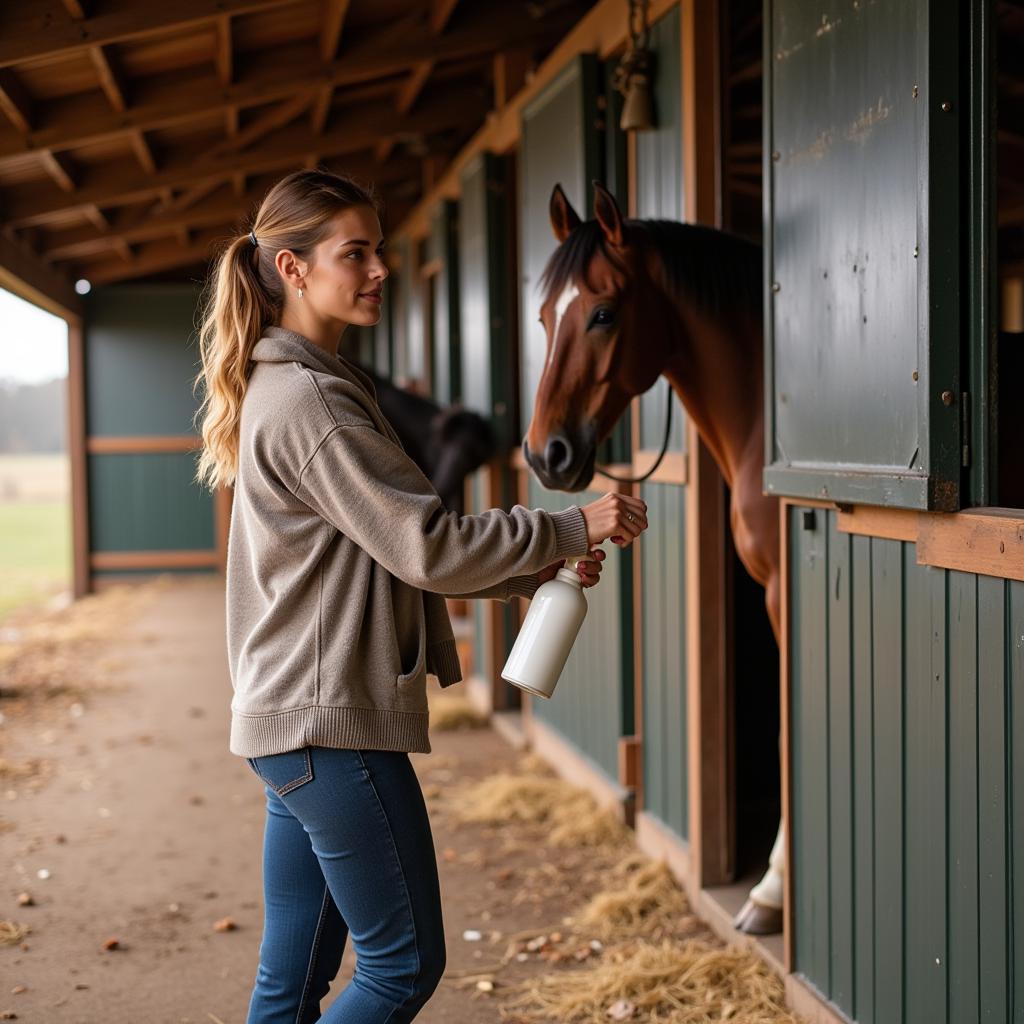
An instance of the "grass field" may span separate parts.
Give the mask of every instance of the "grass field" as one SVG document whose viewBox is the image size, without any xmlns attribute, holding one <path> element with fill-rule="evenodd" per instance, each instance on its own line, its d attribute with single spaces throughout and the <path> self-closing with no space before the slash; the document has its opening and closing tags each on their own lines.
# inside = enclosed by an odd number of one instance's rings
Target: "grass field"
<svg viewBox="0 0 1024 1024">
<path fill-rule="evenodd" d="M 70 586 L 71 570 L 71 532 L 67 459 L 64 455 L 23 456 L 1 455 L 0 460 L 0 620 L 18 606 L 44 600 Z"/>
</svg>

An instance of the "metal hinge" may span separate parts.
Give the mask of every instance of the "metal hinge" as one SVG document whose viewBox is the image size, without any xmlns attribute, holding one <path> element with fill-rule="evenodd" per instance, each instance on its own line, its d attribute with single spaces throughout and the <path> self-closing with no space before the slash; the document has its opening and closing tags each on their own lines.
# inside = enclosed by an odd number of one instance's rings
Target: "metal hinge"
<svg viewBox="0 0 1024 1024">
<path fill-rule="evenodd" d="M 963 392 L 961 396 L 961 427 L 962 449 L 962 468 L 968 468 L 971 463 L 971 428 L 970 405 L 970 392 Z"/>
</svg>

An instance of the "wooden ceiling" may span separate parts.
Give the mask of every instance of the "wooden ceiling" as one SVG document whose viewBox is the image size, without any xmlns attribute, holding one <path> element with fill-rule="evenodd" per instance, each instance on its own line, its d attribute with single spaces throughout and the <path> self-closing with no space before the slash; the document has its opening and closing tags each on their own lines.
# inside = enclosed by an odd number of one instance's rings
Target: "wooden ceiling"
<svg viewBox="0 0 1024 1024">
<path fill-rule="evenodd" d="M 23 0 L 0 6 L 0 222 L 4 252 L 71 281 L 86 277 L 93 285 L 154 276 L 196 276 L 218 244 L 245 226 L 268 187 L 283 174 L 302 166 L 324 166 L 375 184 L 384 199 L 386 222 L 396 225 L 492 111 L 520 87 L 525 77 L 592 5 L 589 0 L 219 0 Z"/>
</svg>

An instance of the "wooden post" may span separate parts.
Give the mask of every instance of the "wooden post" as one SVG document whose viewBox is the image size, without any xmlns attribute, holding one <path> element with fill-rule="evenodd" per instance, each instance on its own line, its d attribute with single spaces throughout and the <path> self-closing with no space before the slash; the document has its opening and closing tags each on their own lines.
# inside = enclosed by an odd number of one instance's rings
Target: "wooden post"
<svg viewBox="0 0 1024 1024">
<path fill-rule="evenodd" d="M 81 318 L 68 319 L 68 381 L 67 404 L 68 416 L 67 433 L 71 483 L 73 574 L 73 594 L 78 599 L 92 590 L 90 555 L 87 475 L 85 374 L 84 355 L 84 333 Z"/>
</svg>

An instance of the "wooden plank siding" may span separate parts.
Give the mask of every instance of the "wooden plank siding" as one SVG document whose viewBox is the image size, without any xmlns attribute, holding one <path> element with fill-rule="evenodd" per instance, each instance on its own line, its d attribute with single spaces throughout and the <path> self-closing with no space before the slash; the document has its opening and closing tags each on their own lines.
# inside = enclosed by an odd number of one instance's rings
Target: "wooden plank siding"
<svg viewBox="0 0 1024 1024">
<path fill-rule="evenodd" d="M 217 503 L 212 494 L 194 483 L 197 439 L 194 420 L 199 398 L 191 391 L 199 356 L 193 329 L 198 292 L 190 285 L 120 285 L 94 289 L 87 299 L 87 314 L 83 334 L 87 488 L 88 564 L 93 578 L 112 572 L 174 568 L 207 571 L 218 566 L 223 556 L 223 542 L 218 537 Z"/>
<path fill-rule="evenodd" d="M 632 734 L 634 728 L 631 617 L 621 615 L 621 607 L 632 607 L 632 548 L 622 549 L 608 543 L 600 586 L 587 591 L 588 613 L 558 684 L 555 699 L 529 698 L 531 714 L 566 738 L 580 754 L 599 768 L 610 781 L 618 783 L 620 737 Z M 575 503 L 582 505 L 595 500 L 604 492 L 586 491 L 572 496 L 546 490 L 531 476 L 528 486 L 529 505 L 555 512 Z"/>
<path fill-rule="evenodd" d="M 1014 930 L 1024 911 L 1015 869 L 1024 854 L 1024 785 L 1013 749 L 1024 732 L 1024 712 L 1014 694 L 1024 678 L 1024 583 L 918 564 L 914 543 L 842 532 L 834 510 L 819 509 L 805 526 L 802 506 L 788 509 L 790 642 L 792 884 L 794 888 L 794 972 L 857 1024 L 927 1021 L 936 1024 L 1024 1020 L 1024 964 Z"/>
<path fill-rule="evenodd" d="M 686 416 L 674 394 L 668 455 L 657 475 L 639 487 L 639 495 L 648 503 L 650 527 L 639 546 L 637 584 L 640 607 L 640 712 L 643 810 L 682 840 L 689 836 L 687 674 L 685 531 L 687 527 L 685 490 Z M 631 215 L 641 219 L 683 219 L 683 171 L 680 9 L 676 6 L 651 25 L 649 47 L 655 55 L 657 71 L 652 88 L 657 127 L 635 134 Z M 661 379 L 632 405 L 637 422 L 632 476 L 645 473 L 662 447 L 667 407 L 665 382 Z"/>
</svg>

